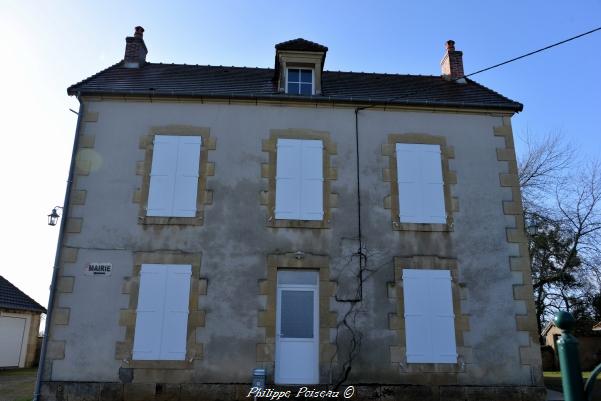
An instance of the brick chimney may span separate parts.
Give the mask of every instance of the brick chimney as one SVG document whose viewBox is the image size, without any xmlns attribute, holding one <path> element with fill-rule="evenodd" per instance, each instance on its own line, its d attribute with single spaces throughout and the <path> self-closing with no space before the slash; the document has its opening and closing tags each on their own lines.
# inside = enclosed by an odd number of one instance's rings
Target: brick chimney
<svg viewBox="0 0 601 401">
<path fill-rule="evenodd" d="M 452 40 L 448 40 L 446 43 L 446 51 L 441 63 L 442 76 L 446 79 L 451 80 L 455 80 L 460 83 L 466 83 L 465 79 L 460 78 L 464 76 L 463 64 L 462 55 L 462 51 L 455 50 L 455 42 Z"/>
<path fill-rule="evenodd" d="M 140 26 L 135 26 L 135 32 L 133 37 L 126 37 L 126 43 L 124 59 L 124 66 L 127 68 L 138 68 L 144 65 L 145 61 L 146 61 L 147 49 L 143 39 L 143 35 L 144 29 Z"/>
</svg>

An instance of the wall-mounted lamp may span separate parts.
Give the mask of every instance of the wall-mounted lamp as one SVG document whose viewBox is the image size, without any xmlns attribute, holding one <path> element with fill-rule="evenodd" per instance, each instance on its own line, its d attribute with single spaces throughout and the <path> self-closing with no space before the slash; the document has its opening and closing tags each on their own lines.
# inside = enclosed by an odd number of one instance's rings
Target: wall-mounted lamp
<svg viewBox="0 0 601 401">
<path fill-rule="evenodd" d="M 57 211 L 58 208 L 63 209 L 63 207 L 59 206 L 55 206 L 52 211 L 51 214 L 48 215 L 48 225 L 53 226 L 55 226 L 60 216 Z"/>
</svg>

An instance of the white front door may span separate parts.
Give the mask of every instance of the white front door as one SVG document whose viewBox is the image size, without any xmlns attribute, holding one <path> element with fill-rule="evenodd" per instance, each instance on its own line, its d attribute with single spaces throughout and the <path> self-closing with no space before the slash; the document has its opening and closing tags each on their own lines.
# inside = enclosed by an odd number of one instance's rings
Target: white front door
<svg viewBox="0 0 601 401">
<path fill-rule="evenodd" d="M 276 328 L 275 380 L 276 384 L 317 384 L 319 380 L 319 366 L 318 362 L 319 350 L 319 316 L 318 271 L 305 271 L 279 270 L 278 274 Z"/>
</svg>

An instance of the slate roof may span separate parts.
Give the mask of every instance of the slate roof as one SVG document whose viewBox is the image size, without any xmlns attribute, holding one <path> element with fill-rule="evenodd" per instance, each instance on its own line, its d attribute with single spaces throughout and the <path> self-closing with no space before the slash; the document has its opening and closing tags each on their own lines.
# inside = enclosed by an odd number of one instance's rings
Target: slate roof
<svg viewBox="0 0 601 401">
<path fill-rule="evenodd" d="M 125 68 L 120 62 L 68 88 L 68 95 L 104 95 L 223 98 L 284 100 L 291 99 L 312 102 L 345 102 L 357 104 L 395 104 L 399 105 L 497 109 L 518 112 L 522 110 L 522 104 L 509 99 L 469 79 L 463 84 L 446 80 L 439 76 L 406 75 L 369 73 L 324 71 L 322 75 L 322 94 L 311 96 L 290 95 L 278 92 L 273 82 L 274 70 L 267 68 L 234 67 L 147 63 L 140 68 Z"/>
<path fill-rule="evenodd" d="M 327 52 L 328 48 L 320 44 L 301 38 L 295 39 L 279 43 L 275 45 L 276 50 L 306 51 Z"/>
<path fill-rule="evenodd" d="M 5 309 L 23 310 L 46 313 L 46 309 L 7 280 L 4 277 L 0 276 L 0 308 Z"/>
</svg>

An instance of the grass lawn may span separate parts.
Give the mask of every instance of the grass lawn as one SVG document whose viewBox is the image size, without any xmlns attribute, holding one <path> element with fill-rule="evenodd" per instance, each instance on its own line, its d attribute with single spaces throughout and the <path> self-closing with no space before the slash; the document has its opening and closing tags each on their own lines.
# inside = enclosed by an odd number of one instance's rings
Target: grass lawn
<svg viewBox="0 0 601 401">
<path fill-rule="evenodd" d="M 561 380 L 561 371 L 544 371 L 543 373 L 545 386 L 550 389 L 561 392 L 563 392 Z M 597 378 L 597 382 L 594 387 L 593 394 L 593 400 L 596 401 L 601 400 L 601 382 L 601 378 L 599 375 Z M 591 372 L 587 371 L 582 373 L 584 383 L 590 378 Z"/>
<path fill-rule="evenodd" d="M 0 370 L 0 377 L 19 376 L 29 376 L 34 375 L 35 377 L 37 370 L 37 368 L 31 368 L 27 369 L 16 369 Z"/>
<path fill-rule="evenodd" d="M 561 378 L 561 372 L 559 371 L 547 371 L 543 372 L 545 380 L 547 378 Z M 591 371 L 584 371 L 586 372 L 582 372 L 582 377 L 585 379 L 589 379 L 591 374 Z M 601 375 L 597 376 L 597 380 L 601 380 Z"/>
<path fill-rule="evenodd" d="M 30 401 L 32 398 L 37 370 L 38 369 L 35 368 L 31 369 L 20 369 L 0 370 L 0 401 Z"/>
</svg>

